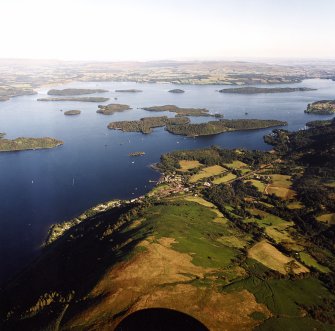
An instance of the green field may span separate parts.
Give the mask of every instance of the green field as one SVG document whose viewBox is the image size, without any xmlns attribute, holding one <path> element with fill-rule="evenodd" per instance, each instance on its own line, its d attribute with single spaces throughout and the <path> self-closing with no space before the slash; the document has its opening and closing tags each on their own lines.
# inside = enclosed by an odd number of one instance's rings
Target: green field
<svg viewBox="0 0 335 331">
<path fill-rule="evenodd" d="M 237 176 L 231 173 L 228 173 L 228 174 L 221 177 L 217 178 L 212 181 L 213 184 L 218 184 L 225 183 L 232 180 L 236 178 Z"/>
<path fill-rule="evenodd" d="M 287 318 L 283 317 L 278 318 L 274 317 L 269 319 L 268 319 L 262 324 L 254 329 L 256 331 L 284 331 L 282 330 L 291 331 L 313 331 L 317 330 L 324 331 L 334 331 L 335 327 L 330 325 L 324 324 L 313 319 L 306 317 Z"/>
<path fill-rule="evenodd" d="M 228 226 L 224 223 L 215 222 L 217 214 L 209 208 L 194 202 L 178 201 L 157 205 L 146 210 L 145 216 L 146 220 L 144 223 L 146 229 L 151 228 L 150 232 L 157 238 L 165 237 L 174 238 L 177 242 L 172 244 L 172 248 L 178 251 L 190 254 L 192 255 L 192 262 L 196 265 L 207 267 L 218 268 L 230 266 L 232 259 L 240 254 L 240 252 L 222 243 L 221 237 L 231 235 L 231 231 Z"/>
<path fill-rule="evenodd" d="M 308 278 L 298 280 L 278 279 L 264 280 L 259 277 L 253 276 L 224 287 L 226 291 L 233 291 L 245 288 L 254 294 L 258 302 L 263 303 L 275 314 L 281 315 L 292 318 L 295 317 L 302 317 L 300 306 L 303 305 L 310 306 L 322 304 L 324 298 L 332 300 L 335 298 L 322 284 L 318 279 Z"/>
<path fill-rule="evenodd" d="M 308 266 L 313 267 L 321 272 L 326 273 L 330 272 L 329 268 L 326 267 L 319 264 L 312 256 L 305 252 L 300 252 L 299 255 L 300 258 L 303 263 Z"/>
<path fill-rule="evenodd" d="M 248 209 L 247 209 L 252 215 L 261 217 L 261 219 L 255 218 L 250 219 L 263 227 L 270 226 L 279 226 L 283 224 L 287 225 L 286 226 L 294 224 L 289 222 L 288 222 L 281 218 L 277 216 L 273 215 L 269 213 L 256 208 L 250 208 Z"/>
<path fill-rule="evenodd" d="M 290 188 L 292 184 L 291 177 L 292 176 L 278 174 L 274 174 L 270 176 L 272 180 L 272 183 L 266 188 L 266 192 L 269 194 L 274 194 L 283 199 L 287 200 L 292 198 L 295 197 L 295 191 L 294 191 Z"/>
<path fill-rule="evenodd" d="M 249 182 L 254 186 L 262 193 L 263 193 L 266 186 L 264 183 L 258 180 L 248 180 L 245 182 Z"/>
<path fill-rule="evenodd" d="M 224 172 L 226 169 L 218 165 L 213 165 L 215 166 L 211 166 L 203 168 L 201 171 L 194 175 L 190 177 L 189 181 L 192 183 L 196 182 L 202 179 L 217 175 L 218 175 Z"/>
<path fill-rule="evenodd" d="M 290 187 L 292 183 L 291 180 L 291 176 L 288 175 L 274 174 L 269 176 L 271 177 L 274 186 L 289 188 Z"/>
<path fill-rule="evenodd" d="M 249 169 L 249 166 L 245 163 L 241 161 L 237 160 L 232 161 L 234 162 L 224 164 L 224 166 L 228 167 L 229 168 L 241 169 L 242 168 Z"/>
</svg>

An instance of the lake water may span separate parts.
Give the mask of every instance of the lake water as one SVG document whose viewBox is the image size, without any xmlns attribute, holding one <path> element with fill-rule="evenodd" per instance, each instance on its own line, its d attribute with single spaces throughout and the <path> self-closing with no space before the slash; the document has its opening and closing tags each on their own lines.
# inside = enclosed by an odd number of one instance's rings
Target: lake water
<svg viewBox="0 0 335 331">
<path fill-rule="evenodd" d="M 40 89 L 38 95 L 17 97 L 9 101 L 0 103 L 0 132 L 7 132 L 6 138 L 50 136 L 64 141 L 64 145 L 55 149 L 6 153 L 0 153 L 0 257 L 1 261 L 0 282 L 18 270 L 38 254 L 39 248 L 51 224 L 73 218 L 85 210 L 98 203 L 116 198 L 122 199 L 135 197 L 145 193 L 153 186 L 148 181 L 159 179 L 159 174 L 150 168 L 150 164 L 158 162 L 161 154 L 169 151 L 218 145 L 226 148 L 271 149 L 263 141 L 262 137 L 273 129 L 244 132 L 236 132 L 206 137 L 188 138 L 173 135 L 160 128 L 148 135 L 108 130 L 107 125 L 110 121 L 138 119 L 142 117 L 166 115 L 173 117 L 174 113 L 153 113 L 138 109 L 147 106 L 172 104 L 182 107 L 192 107 L 207 108 L 212 112 L 224 114 L 225 118 L 246 118 L 275 119 L 288 121 L 288 130 L 302 129 L 307 121 L 330 118 L 331 116 L 308 115 L 303 112 L 308 103 L 318 100 L 335 98 L 335 82 L 328 80 L 307 80 L 302 83 L 283 85 L 293 87 L 297 86 L 316 87 L 317 91 L 272 94 L 244 95 L 217 93 L 222 86 L 183 86 L 184 94 L 167 93 L 176 85 L 164 84 L 148 84 L 101 82 L 82 82 L 60 85 L 53 88 L 102 88 L 111 91 L 93 96 L 107 96 L 111 98 L 106 104 L 115 102 L 129 105 L 134 109 L 109 116 L 96 113 L 98 103 L 68 102 L 36 102 L 37 98 L 46 97 L 47 88 Z M 142 89 L 143 93 L 115 93 L 114 89 L 129 89 L 131 88 Z M 79 109 L 83 112 L 78 116 L 65 116 L 61 110 Z M 137 158 L 129 158 L 128 153 L 143 150 L 147 155 Z M 209 118 L 192 118 L 192 122 L 207 121 Z"/>
</svg>

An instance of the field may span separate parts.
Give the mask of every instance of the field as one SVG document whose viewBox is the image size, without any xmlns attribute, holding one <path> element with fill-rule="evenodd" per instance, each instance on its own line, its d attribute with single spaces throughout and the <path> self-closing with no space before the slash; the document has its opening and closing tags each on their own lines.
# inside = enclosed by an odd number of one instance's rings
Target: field
<svg viewBox="0 0 335 331">
<path fill-rule="evenodd" d="M 224 216 L 218 209 L 215 205 L 199 196 L 186 196 L 185 195 L 184 200 L 192 202 L 195 202 L 199 204 L 209 208 L 218 215 L 217 216 L 217 218 L 213 220 L 215 221 L 220 222 L 226 222 L 228 221 Z"/>
<path fill-rule="evenodd" d="M 330 181 L 324 184 L 324 185 L 328 187 L 335 188 L 335 181 Z"/>
<path fill-rule="evenodd" d="M 229 168 L 233 168 L 237 169 L 244 168 L 248 168 L 248 165 L 247 164 L 243 162 L 238 160 L 234 160 L 233 162 L 224 164 L 224 166 L 228 167 Z"/>
<path fill-rule="evenodd" d="M 291 180 L 291 176 L 287 175 L 275 174 L 271 175 L 270 175 L 272 182 L 273 180 L 273 185 L 276 186 L 284 187 L 288 188 L 290 187 L 292 183 Z"/>
<path fill-rule="evenodd" d="M 236 178 L 237 176 L 231 173 L 228 173 L 228 174 L 221 177 L 217 178 L 212 181 L 213 184 L 219 184 L 228 182 Z"/>
<path fill-rule="evenodd" d="M 252 215 L 261 217 L 261 219 L 252 219 L 252 221 L 256 221 L 259 225 L 264 227 L 273 225 L 276 226 L 280 226 L 283 224 L 287 225 L 292 225 L 292 223 L 288 222 L 277 216 L 273 215 L 269 213 L 256 208 L 249 208 L 248 210 Z"/>
<path fill-rule="evenodd" d="M 218 215 L 209 208 L 194 202 L 176 201 L 167 205 L 161 205 L 155 206 L 149 209 L 146 215 L 146 226 L 153 228 L 152 233 L 156 238 L 169 237 L 175 240 L 171 247 L 180 252 L 187 253 L 192 255 L 192 263 L 196 265 L 208 268 L 214 267 L 215 268 L 225 267 L 231 264 L 231 260 L 239 254 L 239 252 L 221 243 L 218 239 L 225 235 L 230 235 L 226 225 L 215 221 Z"/>
<path fill-rule="evenodd" d="M 262 182 L 258 180 L 255 180 L 251 179 L 253 180 L 248 180 L 245 182 L 249 182 L 254 186 L 262 193 L 264 192 L 266 185 Z"/>
<path fill-rule="evenodd" d="M 283 317 L 277 318 L 271 318 L 267 320 L 262 324 L 254 329 L 256 331 L 269 331 L 296 330 L 323 330 L 327 331 L 334 330 L 330 325 L 328 329 L 321 323 L 313 319 L 306 317 L 291 317 L 287 318 Z"/>
<path fill-rule="evenodd" d="M 300 305 L 311 305 L 322 304 L 323 298 L 334 299 L 334 295 L 328 292 L 319 280 L 311 278 L 307 278 L 298 280 L 279 279 L 265 280 L 255 276 L 253 276 L 230 285 L 226 288 L 229 292 L 245 288 L 255 295 L 257 302 L 264 303 L 273 313 L 290 318 L 297 317 L 303 317 Z M 251 264 L 252 269 L 256 268 Z M 293 331 L 297 329 L 289 329 Z M 272 330 L 271 328 L 267 330 Z"/>
<path fill-rule="evenodd" d="M 287 206 L 287 208 L 294 210 L 295 209 L 300 209 L 304 207 L 304 205 L 298 201 L 296 201 L 289 203 Z"/>
<path fill-rule="evenodd" d="M 302 273 L 308 272 L 308 269 L 293 259 L 288 257 L 283 254 L 273 246 L 264 240 L 254 245 L 254 246 L 249 249 L 248 254 L 249 257 L 254 259 L 269 268 L 277 271 L 283 274 L 287 274 L 288 272 L 292 272 L 297 274 Z"/>
<path fill-rule="evenodd" d="M 272 183 L 268 185 L 265 189 L 265 193 L 270 194 L 274 194 L 283 199 L 290 199 L 296 196 L 295 192 L 291 189 L 290 188 L 292 183 L 291 180 L 291 176 L 285 175 L 275 174 L 270 176 L 272 180 Z"/>
<path fill-rule="evenodd" d="M 335 213 L 330 213 L 328 214 L 324 214 L 317 217 L 316 219 L 321 222 L 326 223 L 330 225 L 331 225 L 335 224 Z"/>
<path fill-rule="evenodd" d="M 197 160 L 193 161 L 185 160 L 180 160 L 179 163 L 180 167 L 179 171 L 183 171 L 183 172 L 187 171 L 191 169 L 197 168 L 203 165 L 198 161 Z"/>
<path fill-rule="evenodd" d="M 224 172 L 225 170 L 226 169 L 218 165 L 213 165 L 215 166 L 211 166 L 203 168 L 201 171 L 196 174 L 192 176 L 191 176 L 189 181 L 192 183 L 196 182 L 202 179 L 217 175 L 218 175 Z"/>
<path fill-rule="evenodd" d="M 292 238 L 289 231 L 293 224 L 292 222 L 283 219 L 279 217 L 258 209 L 256 208 L 249 208 L 248 210 L 252 215 L 261 217 L 261 219 L 257 218 L 246 219 L 245 222 L 253 222 L 257 223 L 261 227 L 263 227 L 266 234 L 270 237 L 277 243 L 290 244 L 287 246 L 291 246 L 296 243 Z"/>
<path fill-rule="evenodd" d="M 300 251 L 299 256 L 302 262 L 306 265 L 310 267 L 312 267 L 320 271 L 325 273 L 330 272 L 329 268 L 326 267 L 319 264 L 312 256 L 305 252 L 301 252 Z"/>
<path fill-rule="evenodd" d="M 293 248 L 292 244 L 295 244 L 295 242 L 292 238 L 287 230 L 287 226 L 284 225 L 280 226 L 270 226 L 265 228 L 265 233 L 270 237 L 277 243 L 281 243 L 286 245 L 285 246 Z"/>
</svg>

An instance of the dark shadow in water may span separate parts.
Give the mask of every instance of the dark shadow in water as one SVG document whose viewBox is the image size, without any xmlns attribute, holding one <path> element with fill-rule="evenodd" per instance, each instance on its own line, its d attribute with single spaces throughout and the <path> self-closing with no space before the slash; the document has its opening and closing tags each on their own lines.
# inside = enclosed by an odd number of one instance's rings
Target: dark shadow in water
<svg viewBox="0 0 335 331">
<path fill-rule="evenodd" d="M 150 308 L 137 311 L 131 314 L 121 321 L 117 327 L 116 327 L 115 331 L 140 331 L 142 330 L 149 331 L 209 331 L 209 329 L 196 319 L 193 317 L 184 313 L 175 310 L 162 308 Z"/>
</svg>

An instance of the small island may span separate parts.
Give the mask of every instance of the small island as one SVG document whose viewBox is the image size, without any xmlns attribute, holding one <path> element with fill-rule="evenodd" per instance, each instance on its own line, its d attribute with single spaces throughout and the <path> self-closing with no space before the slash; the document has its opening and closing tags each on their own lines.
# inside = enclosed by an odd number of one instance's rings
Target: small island
<svg viewBox="0 0 335 331">
<path fill-rule="evenodd" d="M 162 127 L 169 125 L 178 125 L 187 124 L 191 121 L 186 117 L 169 118 L 166 116 L 162 116 L 160 117 L 148 117 L 133 121 L 118 121 L 109 123 L 108 127 L 109 129 L 125 131 L 126 132 L 140 132 L 146 134 L 151 133 L 153 128 Z"/>
<path fill-rule="evenodd" d="M 174 89 L 170 90 L 167 92 L 179 94 L 184 93 L 185 93 L 185 91 L 181 89 Z"/>
<path fill-rule="evenodd" d="M 121 104 L 110 104 L 106 105 L 99 105 L 98 107 L 99 109 L 95 112 L 106 115 L 111 115 L 117 112 L 121 112 L 132 109 L 132 108 L 129 107 L 129 105 Z"/>
<path fill-rule="evenodd" d="M 2 139 L 6 134 L 5 133 L 1 133 L 0 131 L 0 139 Z"/>
<path fill-rule="evenodd" d="M 81 114 L 81 111 L 79 110 L 68 110 L 70 111 L 66 111 L 65 110 L 64 115 L 70 116 L 77 115 Z"/>
<path fill-rule="evenodd" d="M 62 89 L 60 90 L 56 89 L 52 89 L 47 92 L 48 95 L 62 96 L 66 96 L 83 95 L 88 94 L 101 93 L 108 92 L 108 90 L 100 89 L 82 89 L 72 88 L 68 88 L 66 89 Z"/>
<path fill-rule="evenodd" d="M 135 157 L 140 156 L 142 156 L 146 154 L 147 153 L 143 152 L 139 151 L 141 152 L 133 152 L 128 154 L 128 156 L 134 157 L 135 155 Z"/>
<path fill-rule="evenodd" d="M 160 106 L 144 107 L 143 109 L 148 111 L 157 112 L 164 112 L 164 111 L 176 113 L 177 115 L 175 116 L 195 116 L 216 117 L 223 117 L 223 115 L 221 114 L 210 114 L 208 110 L 204 108 L 183 108 L 173 105 L 162 105 L 164 106 Z"/>
<path fill-rule="evenodd" d="M 239 88 L 228 88 L 219 90 L 220 93 L 224 93 L 245 94 L 249 94 L 270 93 L 280 93 L 299 92 L 310 91 L 314 91 L 317 89 L 303 87 L 295 88 L 285 87 L 279 88 L 277 87 L 273 88 L 269 88 L 249 87 L 241 87 Z"/>
<path fill-rule="evenodd" d="M 126 93 L 139 93 L 144 91 L 137 89 L 117 89 L 119 90 L 115 90 L 115 92 Z"/>
<path fill-rule="evenodd" d="M 7 139 L 0 139 L 0 152 L 22 151 L 27 150 L 48 149 L 57 147 L 64 144 L 64 142 L 53 138 L 48 137 L 40 138 L 28 138 L 20 137 L 13 140 Z"/>
<path fill-rule="evenodd" d="M 321 100 L 308 105 L 306 111 L 305 109 L 305 113 L 311 114 L 324 115 L 331 115 L 335 113 L 335 100 Z"/>
<path fill-rule="evenodd" d="M 74 101 L 79 102 L 105 102 L 109 100 L 109 98 L 101 97 L 67 97 L 63 98 L 40 98 L 36 100 L 39 101 L 49 102 L 54 101 L 66 101 L 70 102 Z"/>
<path fill-rule="evenodd" d="M 226 120 L 212 121 L 205 123 L 196 124 L 174 125 L 170 125 L 172 124 L 166 126 L 167 130 L 171 133 L 179 135 L 192 136 L 192 137 L 197 136 L 213 135 L 222 133 L 230 131 L 238 131 L 251 130 L 262 129 L 271 127 L 282 126 L 287 125 L 287 122 L 280 121 L 276 120 L 270 120 L 248 119 L 237 119 L 235 120 Z"/>
</svg>

